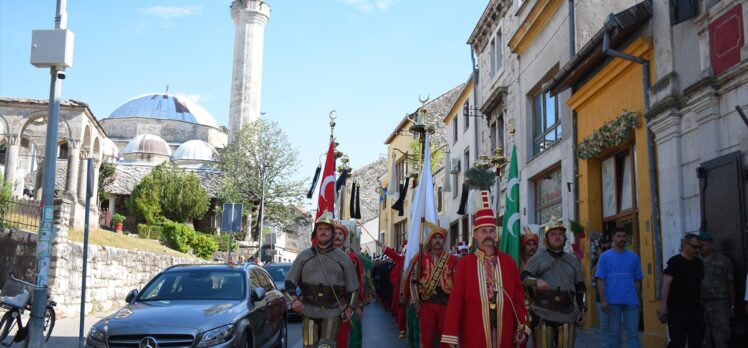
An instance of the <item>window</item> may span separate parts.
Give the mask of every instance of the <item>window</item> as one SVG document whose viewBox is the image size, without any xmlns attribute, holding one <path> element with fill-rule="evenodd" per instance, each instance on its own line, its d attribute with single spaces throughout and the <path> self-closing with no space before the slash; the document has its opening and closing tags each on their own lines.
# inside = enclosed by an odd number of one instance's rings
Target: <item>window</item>
<svg viewBox="0 0 748 348">
<path fill-rule="evenodd" d="M 470 104 L 469 100 L 466 100 L 463 106 L 463 110 L 464 128 L 463 130 L 466 131 L 469 127 L 470 108 Z"/>
<path fill-rule="evenodd" d="M 450 224 L 450 235 L 449 239 L 450 241 L 450 245 L 455 246 L 456 246 L 458 242 L 459 230 L 459 221 L 456 220 Z"/>
<path fill-rule="evenodd" d="M 396 244 L 398 248 L 402 245 L 403 241 L 407 240 L 407 220 L 405 220 L 395 224 L 395 226 Z"/>
<path fill-rule="evenodd" d="M 466 172 L 469 168 L 470 170 L 470 152 L 469 148 L 464 151 L 464 168 L 463 172 Z"/>
<path fill-rule="evenodd" d="M 502 67 L 502 60 L 503 56 L 502 49 L 502 36 L 500 32 L 497 32 L 496 36 L 492 39 L 489 46 L 490 62 L 490 74 L 491 78 L 495 78 Z"/>
<path fill-rule="evenodd" d="M 442 212 L 443 208 L 443 202 L 442 198 L 443 194 L 443 190 L 442 186 L 439 186 L 437 189 L 436 196 L 437 212 Z"/>
<path fill-rule="evenodd" d="M 456 198 L 458 195 L 459 187 L 461 186 L 458 186 L 458 176 L 457 174 L 453 174 L 452 177 L 453 182 L 452 183 L 452 198 Z"/>
<path fill-rule="evenodd" d="M 461 239 L 461 240 L 465 241 L 469 241 L 469 240 L 471 233 L 469 233 L 469 222 L 468 215 L 464 215 L 461 219 L 462 228 Z"/>
<path fill-rule="evenodd" d="M 697 16 L 699 12 L 699 5 L 697 0 L 669 0 L 671 26 L 675 25 Z"/>
<path fill-rule="evenodd" d="M 535 190 L 535 222 L 538 224 L 544 224 L 550 221 L 552 216 L 559 220 L 562 216 L 561 169 L 562 168 L 558 167 L 541 175 L 534 180 Z"/>
<path fill-rule="evenodd" d="M 634 147 L 632 147 L 605 159 L 601 163 L 601 174 L 603 218 L 611 218 L 617 215 L 629 213 L 636 207 L 635 192 L 636 184 L 632 152 Z"/>
<path fill-rule="evenodd" d="M 69 150 L 68 143 L 65 142 L 58 145 L 58 159 L 67 159 L 69 155 Z"/>
<path fill-rule="evenodd" d="M 455 144 L 458 140 L 458 130 L 457 117 L 456 117 L 454 118 L 453 119 L 453 144 Z"/>
<path fill-rule="evenodd" d="M 497 146 L 497 123 L 496 121 L 490 124 L 490 133 L 489 135 L 490 139 L 491 149 L 495 149 Z"/>
<path fill-rule="evenodd" d="M 545 93 L 539 92 L 532 97 L 533 127 L 533 155 L 537 155 L 549 148 L 555 143 L 561 139 L 562 131 L 558 108 L 558 101 L 556 96 L 552 96 L 549 92 Z"/>
<path fill-rule="evenodd" d="M 639 250 L 638 218 L 636 192 L 636 154 L 634 146 L 629 147 L 602 160 L 601 165 L 601 183 L 603 226 L 603 230 L 607 232 L 612 230 L 616 227 L 621 227 L 625 229 L 631 238 L 627 240 L 627 248 L 633 250 Z"/>
<path fill-rule="evenodd" d="M 403 185 L 405 179 L 408 175 L 407 156 L 404 156 L 397 162 L 396 167 L 396 176 L 397 182 L 401 185 Z M 399 191 L 399 188 L 395 188 L 398 189 Z"/>
</svg>

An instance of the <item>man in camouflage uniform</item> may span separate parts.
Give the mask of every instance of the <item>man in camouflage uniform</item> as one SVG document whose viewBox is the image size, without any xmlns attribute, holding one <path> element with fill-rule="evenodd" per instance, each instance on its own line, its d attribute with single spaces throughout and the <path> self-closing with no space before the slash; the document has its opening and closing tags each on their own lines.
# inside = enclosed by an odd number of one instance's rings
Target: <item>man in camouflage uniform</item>
<svg viewBox="0 0 748 348">
<path fill-rule="evenodd" d="M 545 243 L 546 249 L 536 252 L 524 267 L 521 277 L 528 291 L 532 292 L 530 304 L 531 316 L 531 325 L 533 336 L 533 347 L 542 348 L 573 348 L 575 339 L 575 323 L 582 324 L 584 320 L 586 286 L 580 262 L 573 254 L 565 253 L 564 248 L 566 241 L 566 230 L 559 221 L 552 220 L 545 233 Z"/>
<path fill-rule="evenodd" d="M 336 339 L 341 322 L 347 322 L 352 316 L 353 306 L 356 302 L 356 291 L 358 287 L 358 282 L 354 267 L 348 255 L 342 250 L 333 246 L 334 222 L 325 211 L 316 221 L 313 233 L 316 237 L 316 245 L 302 251 L 294 261 L 290 269 L 285 282 L 286 293 L 292 301 L 292 310 L 302 314 L 303 320 L 303 347 L 308 348 L 316 347 L 323 348 L 336 348 Z M 295 296 L 297 287 L 301 289 L 300 297 Z"/>
<path fill-rule="evenodd" d="M 698 238 L 701 245 L 700 256 L 702 260 L 704 269 L 704 278 L 701 284 L 701 300 L 704 306 L 706 323 L 704 339 L 702 344 L 702 348 L 727 347 L 730 334 L 730 319 L 735 317 L 735 302 L 734 277 L 731 262 L 727 257 L 713 249 L 713 239 L 711 235 L 706 233 L 699 233 Z"/>
</svg>

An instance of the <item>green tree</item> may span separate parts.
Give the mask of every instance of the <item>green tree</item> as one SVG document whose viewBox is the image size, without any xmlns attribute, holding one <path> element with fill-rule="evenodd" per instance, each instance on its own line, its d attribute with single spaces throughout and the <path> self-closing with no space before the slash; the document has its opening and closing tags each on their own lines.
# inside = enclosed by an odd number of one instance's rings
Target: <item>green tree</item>
<svg viewBox="0 0 748 348">
<path fill-rule="evenodd" d="M 141 181 L 134 189 L 128 203 L 128 209 L 134 212 L 148 224 L 158 223 L 162 216 L 177 222 L 185 222 L 192 218 L 202 217 L 208 209 L 210 200 L 207 191 L 200 185 L 199 180 L 195 174 L 189 173 L 170 162 L 166 162 L 157 166 L 147 175 Z"/>
<path fill-rule="evenodd" d="M 419 173 L 421 169 L 419 166 L 421 154 L 421 148 L 420 141 L 414 138 L 409 144 L 409 148 L 408 163 L 414 173 Z M 444 152 L 445 146 L 440 146 L 437 144 L 431 143 L 430 150 L 431 157 L 430 159 L 432 172 L 435 172 L 439 167 L 443 165 L 443 162 L 445 154 Z"/>
<path fill-rule="evenodd" d="M 99 200 L 108 198 L 108 194 L 106 191 L 106 187 L 114 181 L 115 177 L 116 168 L 114 163 L 103 161 L 100 166 L 98 180 L 98 190 Z"/>
<path fill-rule="evenodd" d="M 222 155 L 221 168 L 224 174 L 220 197 L 225 202 L 239 202 L 245 205 L 245 212 L 251 212 L 253 219 L 252 237 L 256 239 L 258 235 L 257 228 L 261 213 L 259 207 L 263 197 L 265 219 L 270 219 L 282 225 L 292 223 L 298 214 L 294 205 L 300 204 L 305 192 L 304 180 L 291 180 L 299 164 L 297 151 L 289 141 L 287 136 L 276 122 L 261 119 L 244 126 L 235 135 L 234 141 L 229 144 Z"/>
</svg>

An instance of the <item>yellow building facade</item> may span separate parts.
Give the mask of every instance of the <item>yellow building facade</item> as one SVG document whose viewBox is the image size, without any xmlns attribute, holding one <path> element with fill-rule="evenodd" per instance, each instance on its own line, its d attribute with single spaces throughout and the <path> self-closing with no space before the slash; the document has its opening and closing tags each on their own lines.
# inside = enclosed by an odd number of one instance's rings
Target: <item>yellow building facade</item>
<svg viewBox="0 0 748 348">
<path fill-rule="evenodd" d="M 646 121 L 643 113 L 644 107 L 641 65 L 627 60 L 615 59 L 594 75 L 568 99 L 567 103 L 577 116 L 577 147 L 587 137 L 627 112 L 634 112 L 639 122 L 629 140 L 618 146 L 607 149 L 590 159 L 577 159 L 579 192 L 578 205 L 580 222 L 590 232 L 605 232 L 617 226 L 627 229 L 632 237 L 627 247 L 640 256 L 643 274 L 642 287 L 643 334 L 641 343 L 646 347 L 664 346 L 667 340 L 665 328 L 656 317 L 657 299 L 657 274 L 654 260 L 653 221 L 651 203 Z M 653 70 L 654 65 L 651 40 L 639 37 L 623 50 L 627 54 L 649 60 Z M 585 270 L 587 285 L 594 281 L 591 272 L 590 237 L 582 240 L 585 255 L 582 261 Z M 592 322 L 596 314 L 594 310 L 588 311 L 587 322 Z"/>
<path fill-rule="evenodd" d="M 381 185 L 386 188 L 388 193 L 394 190 L 400 190 L 399 186 L 394 188 L 389 187 L 392 176 L 395 176 L 398 186 L 404 184 L 406 178 L 410 176 L 412 168 L 408 166 L 408 155 L 411 150 L 410 145 L 413 140 L 413 137 L 409 130 L 413 122 L 406 118 L 404 118 L 385 142 L 387 146 L 387 175 L 381 179 Z M 384 239 L 383 243 L 388 246 L 399 250 L 403 240 L 407 239 L 407 235 L 410 204 L 413 192 L 413 183 L 412 178 L 408 181 L 407 193 L 403 205 L 403 216 L 399 215 L 398 211 L 391 208 L 396 201 L 392 196 L 388 195 L 384 205 L 380 211 L 380 220 L 384 234 Z M 393 160 L 395 164 L 393 169 Z"/>
</svg>

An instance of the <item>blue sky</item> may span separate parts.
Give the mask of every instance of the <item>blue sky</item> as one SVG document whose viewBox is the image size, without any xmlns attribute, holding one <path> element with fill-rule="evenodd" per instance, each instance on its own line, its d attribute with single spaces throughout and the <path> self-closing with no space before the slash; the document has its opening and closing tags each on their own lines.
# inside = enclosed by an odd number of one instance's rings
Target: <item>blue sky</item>
<svg viewBox="0 0 748 348">
<path fill-rule="evenodd" d="M 470 49 L 466 42 L 488 1 L 406 0 L 269 0 L 272 11 L 265 35 L 262 99 L 262 109 L 266 118 L 278 121 L 300 153 L 299 177 L 311 177 L 321 154 L 326 152 L 329 130 L 327 114 L 334 108 L 338 115 L 336 133 L 342 151 L 348 153 L 354 168 L 370 162 L 386 152 L 384 141 L 405 114 L 418 108 L 418 95 L 436 97 L 467 79 L 471 70 Z M 185 95 L 203 106 L 223 125 L 227 125 L 234 29 L 229 12 L 230 0 L 138 0 L 114 1 L 68 0 L 68 28 L 75 33 L 74 66 L 68 70 L 62 89 L 62 99 L 75 99 L 88 103 L 96 118 L 105 118 L 121 104 L 138 95 L 163 91 L 168 83 L 170 93 Z M 49 70 L 36 68 L 28 64 L 32 29 L 50 29 L 54 28 L 55 0 L 1 0 L 0 5 L 0 96 L 48 99 L 49 91 Z"/>
</svg>

